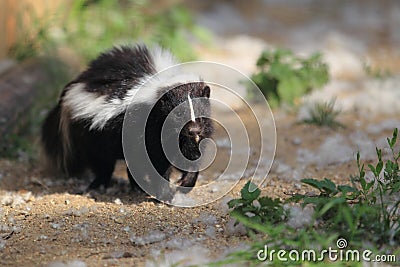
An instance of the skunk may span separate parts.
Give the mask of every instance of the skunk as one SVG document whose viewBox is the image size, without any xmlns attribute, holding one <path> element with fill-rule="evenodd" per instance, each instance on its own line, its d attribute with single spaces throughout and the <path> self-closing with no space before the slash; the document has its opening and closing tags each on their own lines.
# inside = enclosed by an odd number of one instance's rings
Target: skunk
<svg viewBox="0 0 400 267">
<path fill-rule="evenodd" d="M 122 131 L 125 114 L 129 105 L 135 105 L 139 107 L 136 112 L 140 112 L 140 106 L 147 105 L 154 105 L 147 121 L 145 139 L 148 155 L 154 167 L 160 175 L 169 181 L 172 165 L 164 154 L 161 142 L 161 130 L 168 115 L 173 109 L 184 102 L 190 100 L 187 109 L 190 113 L 190 121 L 186 123 L 179 133 L 179 146 L 182 153 L 188 160 L 197 160 L 200 156 L 199 144 L 201 140 L 211 137 L 214 129 L 209 115 L 211 111 L 208 99 L 210 95 L 210 87 L 198 77 L 179 73 L 172 77 L 163 77 L 155 83 L 145 83 L 155 74 L 169 67 L 177 64 L 171 53 L 160 48 L 151 49 L 143 45 L 115 47 L 103 53 L 89 64 L 88 68 L 65 86 L 59 98 L 58 103 L 49 113 L 42 126 L 41 142 L 47 162 L 55 169 L 69 176 L 78 176 L 88 169 L 94 173 L 95 177 L 88 189 L 95 189 L 102 185 L 108 187 L 117 159 L 124 159 L 122 140 Z M 192 188 L 195 184 L 198 176 L 198 172 L 181 171 L 181 176 L 176 185 Z M 131 173 L 127 170 L 132 188 L 136 185 Z M 194 106 L 193 98 L 207 99 Z M 135 97 L 135 93 L 144 85 L 139 96 Z M 208 115 L 196 118 L 196 113 Z"/>
</svg>

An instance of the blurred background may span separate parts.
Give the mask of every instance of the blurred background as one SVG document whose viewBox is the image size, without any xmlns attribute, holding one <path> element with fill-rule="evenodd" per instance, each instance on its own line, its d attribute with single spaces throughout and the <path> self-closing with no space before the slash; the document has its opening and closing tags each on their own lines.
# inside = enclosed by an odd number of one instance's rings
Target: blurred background
<svg viewBox="0 0 400 267">
<path fill-rule="evenodd" d="M 31 144 L 20 137 L 24 134 L 37 135 L 40 123 L 58 95 L 63 86 L 101 52 L 115 45 L 141 42 L 160 45 L 171 50 L 181 61 L 206 60 L 227 64 L 250 76 L 266 96 L 275 114 L 285 111 L 303 121 L 310 119 L 316 102 L 325 111 L 355 111 L 357 116 L 394 116 L 400 112 L 398 75 L 400 66 L 400 3 L 395 0 L 374 1 L 370 0 L 334 1 L 302 0 L 298 1 L 274 0 L 235 1 L 123 0 L 117 1 L 95 0 L 20 0 L 2 0 L 0 12 L 0 109 L 0 133 L 8 138 L 3 144 L 2 153 L 10 155 L 14 142 Z M 242 85 L 250 97 L 253 93 Z"/>
<path fill-rule="evenodd" d="M 111 1 L 97 0 L 77 0 L 73 1 L 59 0 L 52 1 L 48 0 L 5 0 L 1 2 L 0 25 L 2 34 L 0 38 L 0 59 L 9 57 L 20 60 L 39 54 L 51 44 L 68 47 L 87 60 L 94 57 L 100 52 L 112 45 L 137 41 L 156 42 L 173 49 L 181 59 L 186 60 L 195 57 L 192 47 L 204 43 L 215 44 L 222 39 L 241 36 L 255 39 L 253 46 L 263 42 L 276 46 L 280 45 L 293 49 L 297 52 L 308 52 L 316 50 L 327 52 L 342 49 L 359 57 L 369 56 L 372 64 L 379 64 L 388 71 L 395 71 L 400 56 L 397 48 L 400 41 L 400 35 L 398 27 L 400 23 L 400 4 L 394 0 L 375 1 L 369 0 L 335 1 L 302 0 L 298 1 L 254 0 L 245 3 L 241 1 L 189 1 L 167 0 L 162 1 L 130 0 Z M 249 46 L 246 52 L 253 53 Z"/>
</svg>

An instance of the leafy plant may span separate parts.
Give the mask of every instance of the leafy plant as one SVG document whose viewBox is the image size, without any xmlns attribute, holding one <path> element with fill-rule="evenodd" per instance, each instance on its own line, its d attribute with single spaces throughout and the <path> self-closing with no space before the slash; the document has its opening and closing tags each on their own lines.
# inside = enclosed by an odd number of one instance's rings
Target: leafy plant
<svg viewBox="0 0 400 267">
<path fill-rule="evenodd" d="M 251 190 L 257 187 L 249 182 L 242 189 L 240 199 L 231 200 L 228 204 L 232 209 L 231 216 L 252 231 L 249 232 L 254 241 L 246 251 L 238 251 L 231 254 L 223 261 L 211 264 L 213 266 L 222 266 L 228 263 L 244 263 L 254 267 L 260 263 L 256 256 L 258 251 L 266 244 L 271 250 L 288 249 L 295 249 L 299 251 L 315 247 L 320 248 L 326 248 L 334 243 L 340 237 L 350 240 L 353 248 L 365 248 L 365 244 L 369 243 L 368 249 L 378 252 L 398 251 L 400 244 L 400 202 L 399 198 L 400 190 L 400 172 L 399 167 L 400 151 L 395 150 L 399 129 L 395 129 L 391 138 L 387 138 L 388 143 L 391 154 L 391 158 L 384 161 L 382 157 L 382 149 L 376 149 L 378 162 L 374 165 L 368 164 L 369 169 L 373 175 L 372 179 L 367 178 L 364 166 L 360 161 L 360 154 L 357 152 L 357 163 L 358 171 L 357 175 L 351 177 L 351 185 L 337 185 L 331 180 L 326 178 L 322 180 L 310 179 L 303 179 L 302 183 L 312 187 L 317 193 L 295 194 L 284 202 L 266 197 L 260 197 L 261 192 L 259 189 Z M 311 206 L 314 210 L 312 223 L 301 229 L 295 229 L 285 223 L 290 215 L 283 204 L 295 205 L 299 202 L 302 207 Z M 297 261 L 287 261 L 283 262 L 275 258 L 272 264 L 297 265 L 302 263 Z M 266 201 L 259 201 L 262 199 L 269 199 Z"/>
<path fill-rule="evenodd" d="M 400 191 L 400 174 L 399 165 L 400 151 L 396 154 L 395 150 L 398 134 L 398 130 L 396 127 L 391 138 L 386 138 L 390 149 L 392 158 L 384 162 L 382 158 L 382 150 L 376 147 L 377 161 L 376 165 L 368 164 L 368 168 L 372 173 L 374 177 L 369 182 L 366 176 L 364 165 L 360 161 L 360 154 L 357 152 L 357 160 L 358 174 L 350 178 L 354 186 L 344 185 L 337 185 L 328 179 L 320 181 L 312 179 L 303 179 L 302 182 L 311 186 L 320 192 L 318 196 L 297 195 L 288 200 L 291 201 L 302 201 L 303 206 L 310 204 L 314 205 L 315 211 L 314 217 L 317 219 L 323 219 L 324 226 L 333 231 L 339 232 L 344 236 L 350 239 L 368 240 L 379 246 L 386 244 L 400 244 L 400 227 L 399 222 L 400 200 L 397 198 Z"/>
<path fill-rule="evenodd" d="M 18 30 L 18 39 L 9 51 L 9 55 L 20 61 L 43 54 L 48 54 L 48 48 L 53 51 L 56 46 L 66 46 L 70 48 L 80 56 L 84 62 L 88 62 L 113 45 L 124 45 L 139 41 L 147 43 L 160 45 L 171 50 L 180 60 L 190 60 L 195 58 L 195 54 L 188 40 L 193 39 L 208 43 L 210 35 L 207 30 L 193 23 L 193 17 L 189 11 L 178 3 L 170 4 L 166 6 L 161 4 L 155 7 L 153 2 L 146 0 L 132 0 L 118 1 L 98 0 L 94 1 L 86 0 L 77 0 L 63 3 L 53 15 L 38 16 L 33 8 L 25 4 L 23 11 L 17 18 Z M 27 16 L 30 23 L 24 23 Z"/>
<path fill-rule="evenodd" d="M 315 53 L 307 58 L 302 58 L 295 55 L 292 51 L 284 49 L 276 49 L 275 51 L 269 50 L 263 51 L 257 62 L 257 72 L 250 77 L 266 97 L 272 107 L 276 107 L 283 103 L 293 105 L 298 98 L 307 93 L 326 84 L 329 78 L 327 65 L 323 63 L 321 54 Z M 249 98 L 254 97 L 253 89 L 248 89 Z"/>
<path fill-rule="evenodd" d="M 148 36 L 149 41 L 171 50 L 182 60 L 194 60 L 195 56 L 192 47 L 188 42 L 188 38 L 194 38 L 206 43 L 210 41 L 210 35 L 207 30 L 193 23 L 193 16 L 185 7 L 178 5 L 176 5 L 164 11 L 163 15 L 155 14 L 146 19 L 148 24 L 153 25 L 153 33 Z"/>
<path fill-rule="evenodd" d="M 326 126 L 334 129 L 340 127 L 344 127 L 344 125 L 337 121 L 337 117 L 340 113 L 342 111 L 335 109 L 335 101 L 330 101 L 328 102 L 320 103 L 316 103 L 313 107 L 309 108 L 309 118 L 303 120 L 302 122 L 305 123 L 310 124 L 314 124 L 320 126 Z"/>
<path fill-rule="evenodd" d="M 261 191 L 255 185 L 249 182 L 241 190 L 241 199 L 234 199 L 228 202 L 228 206 L 233 209 L 231 215 L 235 217 L 242 216 L 250 217 L 253 222 L 258 223 L 264 223 L 267 221 L 271 223 L 275 223 L 284 221 L 288 217 L 283 207 L 282 202 L 278 199 L 274 199 L 267 197 L 259 197 Z M 256 188 L 251 193 L 250 187 Z"/>
<path fill-rule="evenodd" d="M 96 1 L 79 0 L 74 1 L 69 15 L 62 29 L 64 29 L 64 38 L 59 41 L 66 44 L 76 51 L 87 61 L 92 59 L 105 50 L 117 44 L 128 44 L 139 40 L 149 43 L 154 43 L 170 49 L 179 58 L 183 60 L 189 60 L 195 58 L 194 53 L 188 41 L 189 37 L 194 37 L 202 41 L 207 40 L 208 34 L 203 28 L 196 26 L 193 22 L 193 17 L 187 9 L 178 4 L 174 4 L 165 8 L 160 8 L 154 7 L 150 1 L 143 0 L 139 1 L 135 0 L 117 1 L 100 0 Z"/>
</svg>

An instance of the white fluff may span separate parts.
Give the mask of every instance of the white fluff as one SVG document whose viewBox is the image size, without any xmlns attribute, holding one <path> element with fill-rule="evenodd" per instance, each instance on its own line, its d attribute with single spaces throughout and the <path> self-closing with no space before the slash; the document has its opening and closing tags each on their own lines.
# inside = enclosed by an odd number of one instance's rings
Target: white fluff
<svg viewBox="0 0 400 267">
<path fill-rule="evenodd" d="M 156 47 L 151 48 L 149 52 L 153 60 L 154 66 L 157 72 L 159 72 L 177 64 L 179 63 L 177 61 L 171 52 L 162 48 L 158 46 L 154 46 Z"/>
<path fill-rule="evenodd" d="M 108 95 L 99 96 L 94 93 L 88 92 L 85 88 L 86 84 L 82 83 L 74 84 L 67 88 L 63 100 L 63 106 L 67 108 L 71 113 L 71 119 L 92 119 L 90 129 L 102 129 L 108 121 L 125 111 L 129 105 L 134 104 L 146 103 L 151 104 L 156 102 L 160 96 L 159 89 L 170 87 L 174 85 L 183 84 L 191 82 L 198 82 L 201 80 L 199 76 L 192 74 L 187 74 L 181 73 L 172 54 L 166 50 L 156 47 L 150 51 L 154 67 L 158 73 L 154 75 L 148 75 L 143 77 L 138 84 L 129 90 L 123 99 L 115 98 L 107 100 Z M 192 121 L 194 117 L 193 107 L 191 107 Z M 169 68 L 173 66 L 177 66 L 174 68 Z"/>
</svg>

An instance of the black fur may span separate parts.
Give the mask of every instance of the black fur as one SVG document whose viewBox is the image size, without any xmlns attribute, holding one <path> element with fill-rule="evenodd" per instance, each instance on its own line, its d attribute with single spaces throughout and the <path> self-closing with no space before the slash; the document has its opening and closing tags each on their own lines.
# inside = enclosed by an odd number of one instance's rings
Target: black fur
<svg viewBox="0 0 400 267">
<path fill-rule="evenodd" d="M 143 46 L 117 48 L 102 54 L 90 64 L 87 70 L 82 73 L 65 87 L 55 108 L 51 110 L 42 127 L 42 141 L 45 153 L 51 164 L 59 170 L 67 175 L 73 176 L 81 174 L 84 170 L 89 169 L 96 175 L 89 188 L 96 188 L 101 185 L 108 186 L 113 172 L 116 160 L 124 158 L 122 144 L 122 128 L 125 112 L 121 113 L 107 122 L 102 129 L 90 129 L 91 123 L 91 118 L 71 118 L 69 107 L 64 105 L 63 98 L 71 86 L 78 83 L 86 84 L 84 90 L 98 96 L 107 95 L 107 100 L 124 97 L 129 89 L 138 84 L 143 76 L 155 74 L 156 70 L 148 49 Z M 189 92 L 192 98 L 210 96 L 210 89 L 204 82 L 194 82 L 186 84 L 177 84 L 173 89 L 168 91 L 163 88 L 151 88 L 160 93 L 161 98 L 157 102 L 150 114 L 146 127 L 146 145 L 150 158 L 158 173 L 168 179 L 171 171 L 171 164 L 166 158 L 161 146 L 161 129 L 164 121 L 172 109 L 186 100 Z M 183 129 L 179 136 L 179 145 L 184 156 L 191 160 L 196 159 L 201 155 L 194 136 L 198 135 L 201 139 L 210 137 L 213 131 L 213 126 L 211 120 L 207 118 L 197 118 L 195 122 L 189 122 Z M 193 187 L 197 181 L 198 172 L 183 172 L 178 184 L 187 187 Z M 203 105 L 194 105 L 195 113 L 210 114 L 210 107 L 208 102 Z M 129 177 L 133 187 L 135 182 L 128 170 Z M 62 117 L 67 123 L 67 127 L 62 126 Z"/>
<path fill-rule="evenodd" d="M 186 100 L 189 92 L 192 99 L 203 97 L 209 98 L 210 94 L 210 88 L 202 81 L 197 83 L 190 83 L 178 86 L 170 90 L 160 98 L 150 113 L 146 128 L 146 147 L 148 151 L 150 159 L 158 172 L 169 180 L 169 169 L 171 165 L 167 159 L 162 149 L 161 136 L 161 131 L 165 120 L 174 108 Z M 211 119 L 204 117 L 199 117 L 195 122 L 189 121 L 183 128 L 179 135 L 179 145 L 182 153 L 188 160 L 196 160 L 201 156 L 199 148 L 199 143 L 195 141 L 195 136 L 198 135 L 200 140 L 211 137 L 213 131 L 213 127 Z M 198 176 L 198 172 L 188 172 L 181 170 L 182 176 L 177 185 L 187 187 L 194 187 Z M 195 114 L 207 114 L 210 118 L 210 106 L 208 101 L 201 103 L 204 105 L 194 105 Z M 179 125 L 182 125 L 182 121 L 185 116 L 176 117 L 176 126 L 172 130 L 177 130 Z M 172 143 L 167 138 L 163 143 Z M 197 166 L 190 166 L 193 168 Z"/>
</svg>

